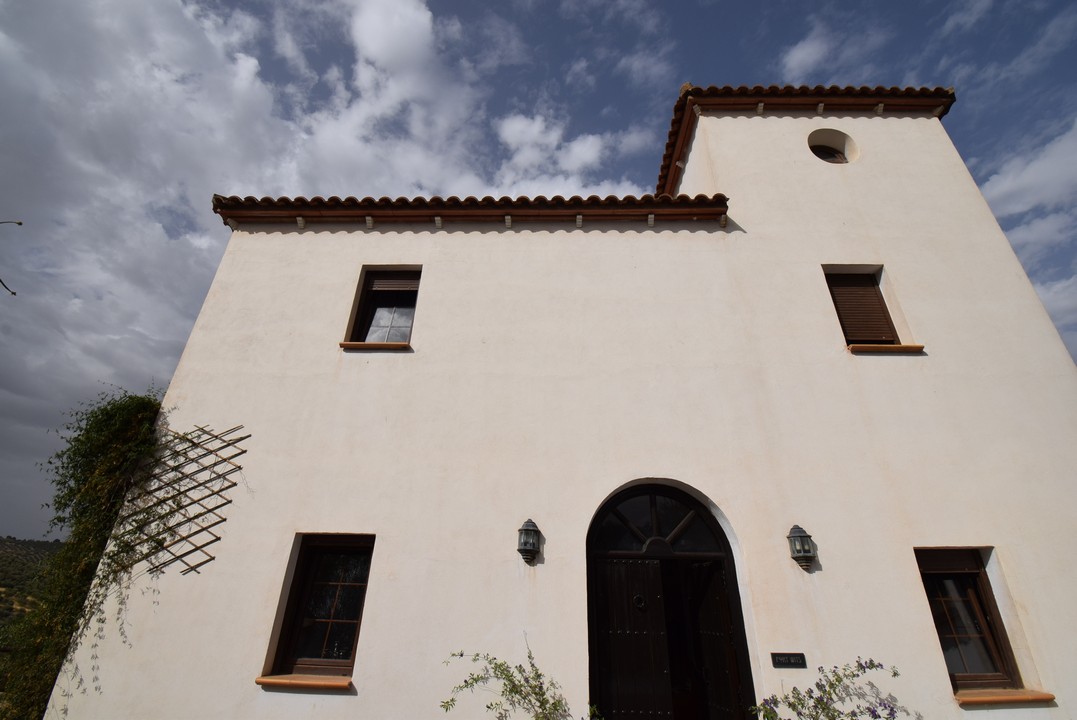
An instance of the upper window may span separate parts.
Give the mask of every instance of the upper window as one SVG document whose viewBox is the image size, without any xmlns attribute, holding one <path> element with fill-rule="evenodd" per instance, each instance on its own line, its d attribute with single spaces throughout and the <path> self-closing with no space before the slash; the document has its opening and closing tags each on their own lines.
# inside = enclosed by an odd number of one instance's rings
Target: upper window
<svg viewBox="0 0 1077 720">
<path fill-rule="evenodd" d="M 989 581 L 984 568 L 981 552 L 977 549 L 916 549 L 916 556 L 950 678 L 955 691 L 982 688 L 1020 688 L 1021 684 L 1012 652 L 1002 624 Z"/>
<path fill-rule="evenodd" d="M 894 326 L 880 291 L 877 273 L 839 273 L 827 272 L 825 276 L 847 345 L 898 345 L 898 338 Z"/>
<path fill-rule="evenodd" d="M 374 541 L 374 536 L 358 535 L 303 535 L 278 641 L 278 648 L 273 668 L 273 674 L 339 675 L 350 676 L 354 665 Z"/>
<path fill-rule="evenodd" d="M 393 270 L 365 269 L 355 310 L 347 341 L 341 344 L 344 348 L 360 348 L 364 347 L 398 349 L 409 347 L 421 273 L 419 270 Z"/>
<path fill-rule="evenodd" d="M 859 151 L 855 142 L 846 134 L 833 128 L 821 128 L 813 131 L 808 135 L 807 142 L 810 151 L 818 158 L 832 164 L 845 164 L 858 159 Z"/>
</svg>

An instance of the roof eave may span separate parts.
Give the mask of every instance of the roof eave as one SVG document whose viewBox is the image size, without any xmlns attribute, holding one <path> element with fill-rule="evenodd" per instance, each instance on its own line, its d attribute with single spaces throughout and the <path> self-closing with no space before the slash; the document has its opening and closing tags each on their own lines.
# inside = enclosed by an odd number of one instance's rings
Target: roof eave
<svg viewBox="0 0 1077 720">
<path fill-rule="evenodd" d="M 214 195 L 213 209 L 227 225 L 296 223 L 300 228 L 309 223 L 364 224 L 368 227 L 384 223 L 441 225 L 447 223 L 573 222 L 578 223 L 647 221 L 721 221 L 728 209 L 728 199 L 722 194 L 678 197 L 646 195 L 639 197 L 543 198 L 421 198 L 362 198 L 263 198 Z"/>
</svg>

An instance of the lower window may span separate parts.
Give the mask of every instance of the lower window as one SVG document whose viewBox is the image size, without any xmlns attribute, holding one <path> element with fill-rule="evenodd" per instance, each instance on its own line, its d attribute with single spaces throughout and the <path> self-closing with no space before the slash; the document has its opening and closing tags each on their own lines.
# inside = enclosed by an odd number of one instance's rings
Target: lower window
<svg viewBox="0 0 1077 720">
<path fill-rule="evenodd" d="M 351 675 L 354 664 L 375 536 L 363 535 L 303 535 L 279 639 L 278 650 L 274 664 L 274 674 Z"/>
<path fill-rule="evenodd" d="M 1011 648 L 1005 633 L 984 566 L 980 548 L 963 549 L 916 549 L 916 556 L 949 675 L 955 691 L 982 688 L 1020 688 L 1021 684 Z"/>
</svg>

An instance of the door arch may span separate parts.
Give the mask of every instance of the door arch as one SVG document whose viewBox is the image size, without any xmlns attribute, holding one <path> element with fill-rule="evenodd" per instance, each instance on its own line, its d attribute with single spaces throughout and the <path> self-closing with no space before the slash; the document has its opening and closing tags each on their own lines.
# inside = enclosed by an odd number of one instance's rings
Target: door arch
<svg viewBox="0 0 1077 720">
<path fill-rule="evenodd" d="M 686 492 L 665 485 L 635 485 L 612 496 L 595 514 L 587 535 L 587 554 L 590 686 L 591 702 L 606 720 L 657 718 L 680 720 L 742 720 L 751 716 L 747 709 L 754 703 L 752 679 L 735 569 L 729 542 L 710 510 Z"/>
</svg>

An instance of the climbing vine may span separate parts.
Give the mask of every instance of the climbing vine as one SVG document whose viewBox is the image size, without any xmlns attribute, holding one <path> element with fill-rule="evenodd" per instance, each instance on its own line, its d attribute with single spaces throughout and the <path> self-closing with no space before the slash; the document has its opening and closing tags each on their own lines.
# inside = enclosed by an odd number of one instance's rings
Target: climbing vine
<svg viewBox="0 0 1077 720">
<path fill-rule="evenodd" d="M 28 614 L 6 627 L 0 642 L 11 651 L 0 670 L 7 674 L 6 691 L 0 700 L 0 719 L 13 720 L 42 717 L 59 672 L 69 669 L 82 685 L 82 676 L 71 657 L 86 638 L 95 644 L 103 636 L 107 599 L 116 597 L 119 632 L 123 635 L 122 617 L 134 565 L 154 549 L 145 547 L 147 532 L 127 532 L 123 528 L 167 527 L 168 505 L 148 505 L 125 510 L 127 520 L 117 529 L 117 519 L 132 491 L 145 485 L 159 447 L 157 420 L 161 408 L 159 391 L 152 389 L 142 396 L 118 390 L 100 395 L 97 400 L 70 412 L 69 421 L 59 432 L 66 444 L 43 465 L 54 487 L 51 528 L 67 531 L 67 539 L 61 550 L 51 557 L 43 570 L 41 603 Z M 96 686 L 96 667 L 90 669 Z"/>
</svg>

